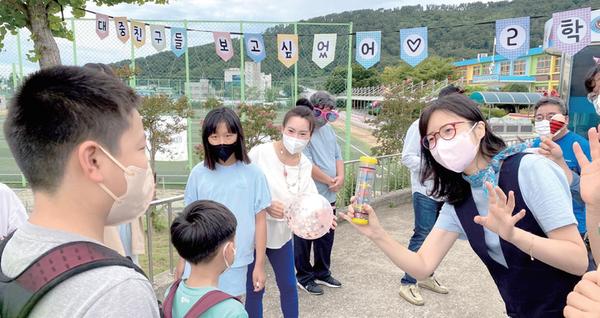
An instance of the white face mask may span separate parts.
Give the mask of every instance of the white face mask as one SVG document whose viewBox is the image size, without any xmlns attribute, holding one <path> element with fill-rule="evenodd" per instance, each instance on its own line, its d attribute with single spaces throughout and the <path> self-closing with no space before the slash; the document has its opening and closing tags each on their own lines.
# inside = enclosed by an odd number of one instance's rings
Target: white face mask
<svg viewBox="0 0 600 318">
<path fill-rule="evenodd" d="M 542 137 L 551 136 L 550 123 L 548 120 L 544 119 L 544 120 L 535 122 L 535 129 L 536 133 Z"/>
<path fill-rule="evenodd" d="M 127 187 L 126 192 L 119 198 L 102 183 L 98 184 L 114 201 L 110 211 L 107 217 L 106 224 L 110 226 L 125 223 L 134 220 L 146 212 L 154 194 L 155 187 L 153 174 L 150 167 L 144 169 L 134 166 L 130 166 L 126 168 L 108 152 L 101 147 L 100 148 L 116 165 L 124 171 Z"/>
<path fill-rule="evenodd" d="M 285 134 L 283 134 L 283 139 L 282 137 L 283 144 L 287 151 L 292 154 L 296 154 L 302 152 L 308 144 L 309 140 L 305 140 L 292 137 Z"/>
<path fill-rule="evenodd" d="M 232 268 L 231 267 L 235 260 L 236 250 L 235 248 L 232 248 L 233 252 L 233 257 L 234 259 L 231 264 L 228 261 L 226 256 L 226 252 L 227 248 L 233 242 L 230 242 L 226 243 L 223 249 L 223 256 L 226 267 L 226 270 L 230 268 Z"/>
<path fill-rule="evenodd" d="M 435 160 L 441 165 L 447 169 L 461 174 L 471 163 L 474 159 L 479 148 L 479 144 L 474 144 L 470 135 L 473 130 L 477 125 L 476 123 L 471 129 L 456 136 L 450 140 L 438 139 L 434 148 L 430 151 Z"/>
</svg>

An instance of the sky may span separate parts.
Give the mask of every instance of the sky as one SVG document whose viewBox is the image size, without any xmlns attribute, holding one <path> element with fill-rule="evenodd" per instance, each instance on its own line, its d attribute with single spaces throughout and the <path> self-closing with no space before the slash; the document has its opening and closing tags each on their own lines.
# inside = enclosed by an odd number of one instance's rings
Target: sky
<svg viewBox="0 0 600 318">
<path fill-rule="evenodd" d="M 346 0 L 342 1 L 312 0 L 231 0 L 227 1 L 211 0 L 172 0 L 166 5 L 147 4 L 141 5 L 121 4 L 114 6 L 97 6 L 89 0 L 86 9 L 112 16 L 122 16 L 143 21 L 160 20 L 168 20 L 267 21 L 288 22 L 308 19 L 333 13 L 363 9 L 396 8 L 402 6 L 421 4 L 457 4 L 476 1 L 466 0 L 410 0 L 400 1 L 378 0 Z M 94 20 L 89 21 L 76 21 L 77 64 L 82 65 L 88 62 L 110 63 L 130 58 L 130 43 L 123 44 L 116 39 L 114 27 L 111 20 L 109 37 L 100 41 L 94 31 Z M 13 64 L 19 70 L 16 37 L 8 34 L 4 41 L 4 48 L 0 53 L 0 78 L 8 76 L 12 72 Z M 21 35 L 21 41 L 23 60 L 23 73 L 27 74 L 38 69 L 37 63 L 26 61 L 25 54 L 34 47 L 29 37 L 29 33 L 26 29 Z M 64 39 L 57 39 L 63 64 L 74 64 L 73 43 Z M 239 24 L 190 24 L 190 28 L 210 29 L 212 31 L 239 31 Z M 196 32 L 194 36 L 190 36 L 189 47 L 212 42 L 212 34 Z M 144 47 L 136 51 L 136 57 L 145 56 L 157 53 L 148 42 Z M 248 27 L 254 29 L 245 32 L 261 32 L 274 24 L 255 24 Z M 65 8 L 65 18 L 71 17 L 70 9 Z M 86 18 L 94 19 L 95 15 L 87 13 Z M 70 22 L 66 24 L 70 29 Z"/>
<path fill-rule="evenodd" d="M 122 4 L 111 7 L 98 7 L 92 3 L 88 4 L 88 9 L 94 11 L 99 10 L 105 12 L 110 12 L 110 15 L 124 15 L 136 18 L 153 19 L 227 20 L 290 21 L 302 20 L 329 14 L 362 9 L 394 8 L 402 6 L 436 4 L 457 4 L 478 1 L 466 0 L 410 0 L 406 1 L 372 0 L 345 0 L 341 1 L 325 0 L 232 0 L 228 1 L 210 0 L 170 0 L 169 5 L 146 4 L 142 6 Z M 479 2 L 493 2 L 488 0 Z"/>
</svg>

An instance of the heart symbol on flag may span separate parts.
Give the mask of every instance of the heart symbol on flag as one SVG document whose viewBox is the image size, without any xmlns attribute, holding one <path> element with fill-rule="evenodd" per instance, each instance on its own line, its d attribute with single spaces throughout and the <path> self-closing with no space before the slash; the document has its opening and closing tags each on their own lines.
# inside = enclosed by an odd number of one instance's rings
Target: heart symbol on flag
<svg viewBox="0 0 600 318">
<path fill-rule="evenodd" d="M 418 38 L 415 40 L 408 39 L 407 42 L 407 44 L 409 48 L 413 53 L 417 51 L 418 50 L 420 46 L 422 41 L 421 38 Z"/>
</svg>

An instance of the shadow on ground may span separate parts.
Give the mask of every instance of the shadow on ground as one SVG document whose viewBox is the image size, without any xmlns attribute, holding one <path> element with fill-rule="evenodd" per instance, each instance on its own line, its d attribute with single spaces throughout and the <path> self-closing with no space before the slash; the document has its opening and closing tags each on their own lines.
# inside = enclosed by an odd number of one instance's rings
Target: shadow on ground
<svg viewBox="0 0 600 318">
<path fill-rule="evenodd" d="M 414 306 L 401 299 L 398 293 L 399 283 L 403 273 L 373 244 L 353 230 L 350 224 L 342 223 L 337 230 L 332 258 L 332 273 L 345 285 L 340 289 L 325 288 L 325 294 L 321 296 L 311 296 L 303 291 L 299 291 L 300 317 L 479 317 L 505 317 L 503 302 L 488 272 L 465 241 L 457 241 L 436 272 L 436 277 L 451 290 L 448 295 L 440 295 L 422 289 L 425 306 Z M 406 246 L 412 233 L 413 223 L 412 205 L 405 204 L 394 208 L 382 207 L 377 210 L 382 223 L 391 235 Z M 272 269 L 267 265 L 268 270 L 267 285 L 264 302 L 264 317 L 282 317 L 279 304 L 279 295 Z"/>
</svg>

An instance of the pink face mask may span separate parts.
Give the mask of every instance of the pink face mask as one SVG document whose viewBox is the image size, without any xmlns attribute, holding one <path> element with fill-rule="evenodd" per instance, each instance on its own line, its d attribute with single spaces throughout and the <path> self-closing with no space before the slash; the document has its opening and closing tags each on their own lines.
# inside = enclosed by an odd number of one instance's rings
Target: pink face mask
<svg viewBox="0 0 600 318">
<path fill-rule="evenodd" d="M 436 146 L 432 149 L 430 151 L 435 160 L 441 165 L 447 169 L 461 174 L 471 163 L 474 160 L 479 148 L 479 144 L 474 144 L 470 135 L 470 134 L 477 125 L 478 122 L 467 131 L 459 134 L 450 140 L 445 140 L 441 138 L 436 141 Z"/>
</svg>

